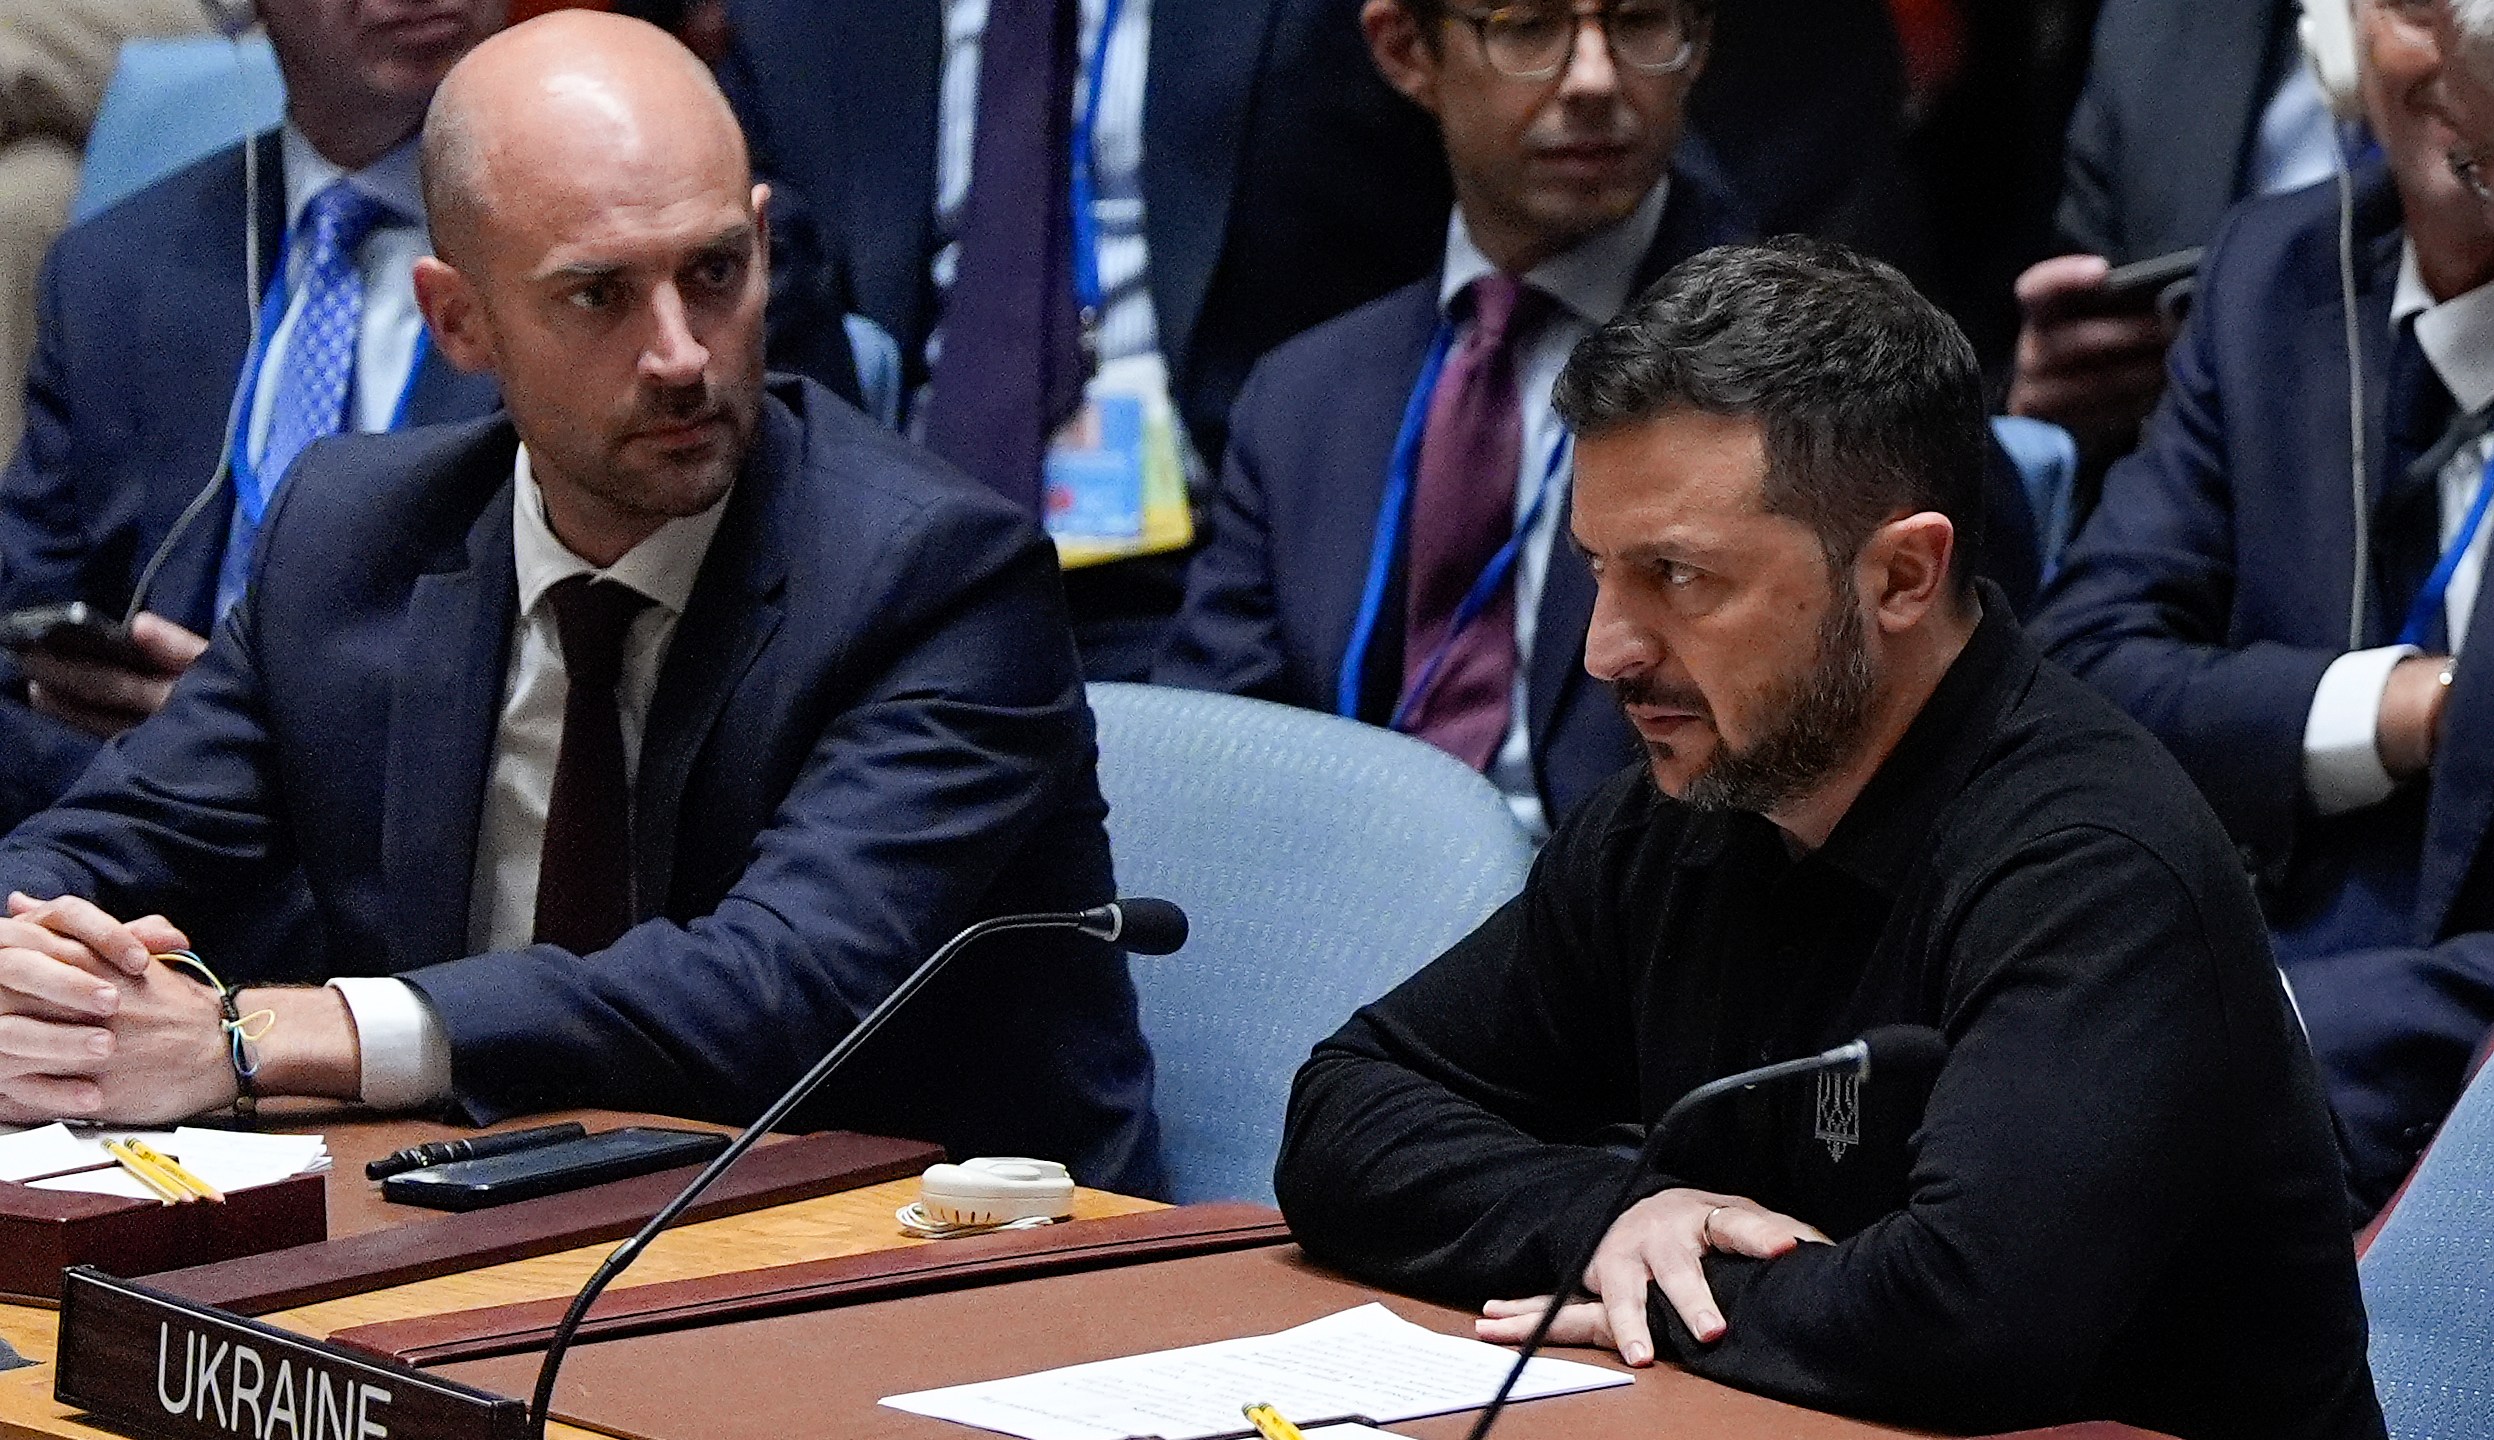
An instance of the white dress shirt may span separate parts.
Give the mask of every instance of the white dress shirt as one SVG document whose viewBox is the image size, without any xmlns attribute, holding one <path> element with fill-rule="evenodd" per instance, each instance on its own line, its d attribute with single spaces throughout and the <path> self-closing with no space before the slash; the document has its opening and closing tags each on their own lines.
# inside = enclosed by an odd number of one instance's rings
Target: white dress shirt
<svg viewBox="0 0 2494 1440">
<path fill-rule="evenodd" d="M 418 174 L 417 143 L 412 139 L 352 175 L 326 160 L 290 122 L 280 133 L 289 250 L 283 268 L 289 299 L 256 377 L 246 435 L 246 454 L 256 469 L 262 459 L 273 420 L 275 396 L 287 351 L 304 305 L 309 234 L 298 234 L 300 220 L 313 197 L 341 178 L 383 204 L 387 213 L 359 243 L 358 264 L 364 287 L 362 320 L 345 426 L 353 431 L 369 433 L 390 430 L 412 371 L 423 326 L 414 293 L 412 270 L 416 260 L 431 253 Z"/>
<path fill-rule="evenodd" d="M 1101 363 L 1158 352 L 1156 320 L 1148 288 L 1140 179 L 1151 0 L 1120 0 L 1117 28 L 1110 38 L 1094 137 L 1097 267 L 1103 295 L 1098 339 Z M 939 247 L 931 268 L 939 296 L 948 294 L 958 265 L 958 229 L 971 180 L 981 46 L 990 0 L 945 0 L 943 56 L 939 84 L 936 225 Z M 1108 0 L 1081 0 L 1073 110 L 1079 115 L 1087 98 Z M 932 363 L 940 349 L 940 331 L 928 339 L 927 358 Z"/>
<path fill-rule="evenodd" d="M 724 500 L 698 515 L 669 522 L 603 571 L 571 552 L 551 531 L 524 446 L 515 462 L 514 511 L 517 605 L 503 700 L 481 808 L 471 894 L 469 948 L 475 954 L 512 950 L 531 944 L 543 835 L 561 742 L 568 685 L 549 589 L 564 579 L 585 574 L 626 585 L 650 601 L 628 630 L 617 696 L 627 777 L 636 776 L 644 726 L 671 638 L 723 513 Z M 382 977 L 330 981 L 346 1000 L 359 1036 L 363 1101 L 384 1108 L 408 1108 L 437 1101 L 449 1093 L 451 1073 L 448 1040 L 422 995 L 398 980 Z"/>
<path fill-rule="evenodd" d="M 1567 431 L 1550 404 L 1556 380 L 1577 343 L 1627 305 L 1639 267 L 1657 235 L 1670 191 L 1666 174 L 1627 219 L 1529 271 L 1523 278 L 1529 287 L 1558 302 L 1515 356 L 1523 439 L 1515 490 L 1517 523 L 1521 525 Z M 1528 724 L 1530 671 L 1540 602 L 1573 468 L 1563 465 L 1517 559 L 1514 577 L 1517 667 L 1507 731 L 1487 773 L 1530 834 L 1546 836 L 1550 828 L 1535 781 Z M 1442 316 L 1473 281 L 1497 269 L 1472 240 L 1459 206 L 1450 219 L 1439 297 Z"/>
<path fill-rule="evenodd" d="M 2324 673 L 2308 715 L 2304 738 L 2306 784 L 2316 810 L 2324 816 L 2346 812 L 2388 799 L 2396 785 L 2381 763 L 2378 747 L 2379 716 L 2390 673 L 2401 660 L 2420 653 L 2414 646 L 2395 645 L 2344 653 Z M 2404 249 L 2391 310 L 2393 330 L 2412 319 L 2420 348 L 2463 414 L 2494 403 L 2494 284 L 2436 303 L 2424 285 L 2412 245 Z M 2494 434 L 2460 447 L 2439 474 L 2439 548 L 2446 548 L 2456 539 L 2483 477 Z M 2451 655 L 2460 654 L 2483 575 L 2490 529 L 2482 526 L 2456 567 L 2443 601 Z"/>
</svg>

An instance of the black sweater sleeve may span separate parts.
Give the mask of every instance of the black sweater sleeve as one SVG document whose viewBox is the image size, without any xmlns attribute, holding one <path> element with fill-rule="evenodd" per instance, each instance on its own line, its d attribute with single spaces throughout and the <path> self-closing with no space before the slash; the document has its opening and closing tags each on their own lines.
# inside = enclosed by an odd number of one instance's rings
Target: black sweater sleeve
<svg viewBox="0 0 2494 1440">
<path fill-rule="evenodd" d="M 1296 1078 L 1276 1178 L 1278 1197 L 1298 1239 L 1312 1254 L 1383 1285 L 1461 1303 L 1547 1292 L 1568 1255 L 1605 1221 L 1600 1208 L 1630 1164 L 1630 1148 L 1604 1145 L 1636 1121 L 1635 1039 L 1626 1007 L 1607 1001 L 1619 984 L 1617 958 L 1599 917 L 1573 896 L 1600 892 L 1583 878 L 1602 867 L 1602 833 L 1629 787 L 1617 786 L 1585 805 L 1538 859 L 1524 891 L 1454 947 L 1319 1044 Z"/>
<path fill-rule="evenodd" d="M 1953 976 L 1943 1025 L 1952 1047 L 1914 1138 L 1907 1204 L 1833 1246 L 1805 1246 L 1771 1262 L 1711 1256 L 1706 1267 L 1729 1328 L 1716 1344 L 1698 1345 L 1657 1294 L 1649 1298 L 1658 1339 L 1694 1372 L 1809 1405 L 1947 1428 L 2010 1429 L 2037 1415 L 2068 1414 L 2117 1330 L 2148 1303 L 2228 1161 L 2225 1116 L 2238 1111 L 2212 939 L 2186 883 L 2138 842 L 2100 829 L 2077 827 L 2051 833 L 2003 857 L 1953 910 Z"/>
</svg>

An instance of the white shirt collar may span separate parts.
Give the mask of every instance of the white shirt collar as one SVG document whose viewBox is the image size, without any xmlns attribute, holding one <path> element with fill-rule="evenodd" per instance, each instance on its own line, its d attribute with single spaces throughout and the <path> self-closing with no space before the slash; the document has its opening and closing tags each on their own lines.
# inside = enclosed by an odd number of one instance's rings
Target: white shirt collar
<svg viewBox="0 0 2494 1440">
<path fill-rule="evenodd" d="M 554 534 L 545 515 L 542 491 L 534 477 L 527 448 L 520 446 L 514 465 L 515 517 L 514 533 L 520 615 L 531 613 L 551 586 L 574 575 L 587 574 L 625 584 L 671 616 L 681 616 L 724 512 L 726 497 L 699 514 L 669 521 L 602 571 L 568 549 Z"/>
<path fill-rule="evenodd" d="M 1667 171 L 1627 218 L 1529 271 L 1523 278 L 1534 289 L 1561 303 L 1586 325 L 1599 325 L 1617 314 L 1629 300 L 1639 266 L 1657 236 L 1671 185 Z M 1497 268 L 1473 243 L 1459 204 L 1450 217 L 1439 299 L 1442 314 L 1473 281 Z"/>
<path fill-rule="evenodd" d="M 290 121 L 281 128 L 281 155 L 286 194 L 286 226 L 291 236 L 313 197 L 342 178 L 389 208 L 401 223 L 422 226 L 425 222 L 418 162 L 418 141 L 413 137 L 364 168 L 350 173 L 322 156 Z"/>
<path fill-rule="evenodd" d="M 2494 283 L 2485 284 L 2445 301 L 2436 302 L 2424 282 L 2412 242 L 2404 242 L 2391 312 L 2393 329 L 2413 318 L 2420 349 L 2462 412 L 2475 412 L 2494 400 Z"/>
</svg>

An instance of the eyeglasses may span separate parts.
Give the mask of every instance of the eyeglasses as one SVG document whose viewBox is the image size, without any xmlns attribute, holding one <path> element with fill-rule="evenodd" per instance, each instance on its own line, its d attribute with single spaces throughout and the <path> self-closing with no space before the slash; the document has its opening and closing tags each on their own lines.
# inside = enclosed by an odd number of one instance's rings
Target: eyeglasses
<svg viewBox="0 0 2494 1440">
<path fill-rule="evenodd" d="M 2446 161 L 2452 174 L 2481 205 L 2494 206 L 2494 185 L 2490 185 L 2483 172 L 2483 158 L 2473 151 L 2455 148 L 2446 153 Z"/>
<path fill-rule="evenodd" d="M 1471 24 L 1493 69 L 1510 78 L 1544 81 L 1562 73 L 1573 56 L 1580 27 L 1589 20 L 1599 20 L 1613 61 L 1649 75 L 1684 70 L 1695 50 L 1678 5 L 1650 0 L 1611 0 L 1591 14 L 1555 6 L 1515 4 L 1484 10 L 1450 9 L 1449 13 Z"/>
</svg>

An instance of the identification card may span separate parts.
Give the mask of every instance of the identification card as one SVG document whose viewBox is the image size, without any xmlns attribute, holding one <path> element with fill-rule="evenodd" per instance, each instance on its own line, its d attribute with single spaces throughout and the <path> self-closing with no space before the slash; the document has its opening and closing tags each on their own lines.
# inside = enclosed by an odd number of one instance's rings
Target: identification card
<svg viewBox="0 0 2494 1440">
<path fill-rule="evenodd" d="M 1193 538 L 1181 442 L 1164 363 L 1157 354 L 1129 357 L 1102 365 L 1087 386 L 1083 408 L 1053 437 L 1045 466 L 1045 521 L 1067 569 L 1185 548 Z"/>
</svg>

